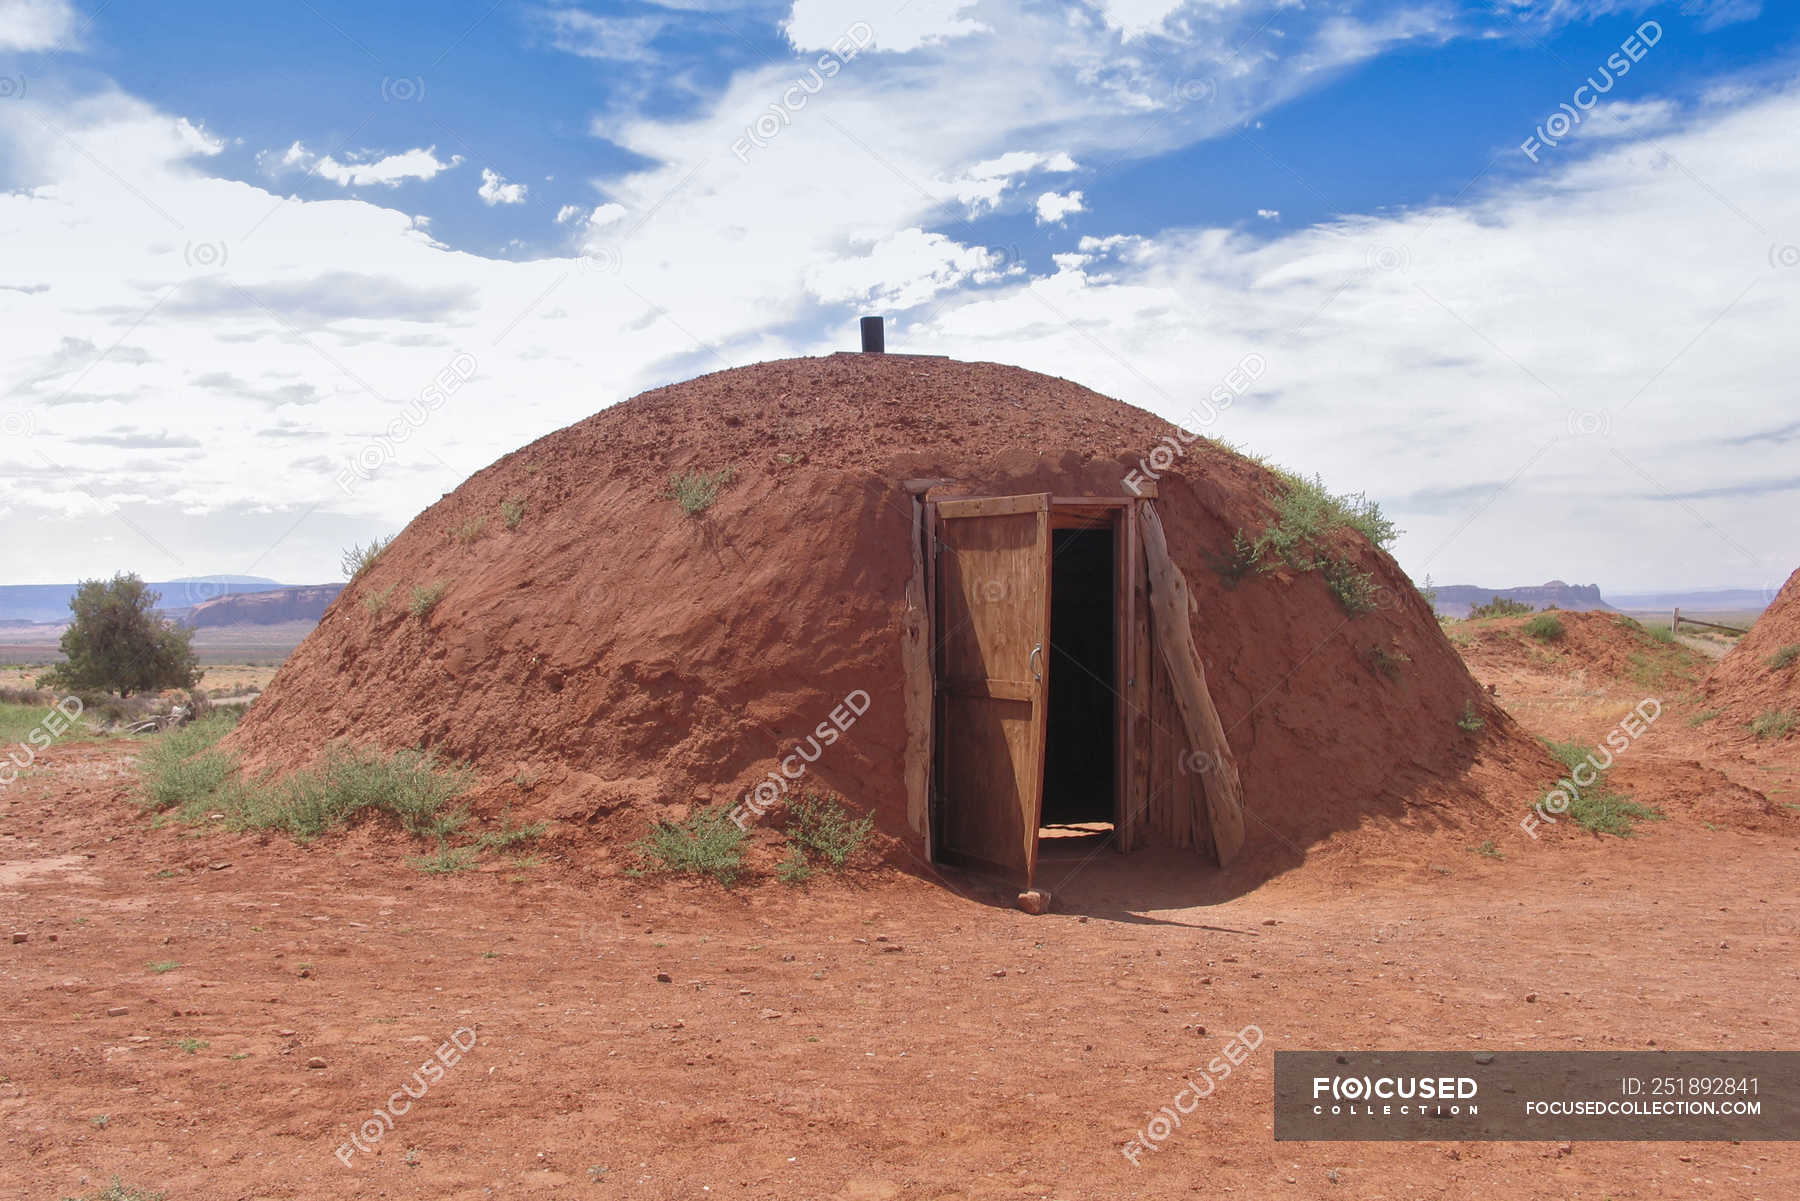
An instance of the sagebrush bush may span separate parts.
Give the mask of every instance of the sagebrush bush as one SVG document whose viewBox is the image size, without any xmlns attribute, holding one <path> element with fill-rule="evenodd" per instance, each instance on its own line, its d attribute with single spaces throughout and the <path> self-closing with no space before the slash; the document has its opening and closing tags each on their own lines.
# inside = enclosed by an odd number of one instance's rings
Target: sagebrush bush
<svg viewBox="0 0 1800 1201">
<path fill-rule="evenodd" d="M 1559 641 L 1565 637 L 1565 628 L 1559 619 L 1549 614 L 1541 614 L 1527 621 L 1522 628 L 1525 634 L 1543 641 Z"/>
<path fill-rule="evenodd" d="M 873 817 L 867 816 L 854 820 L 837 794 L 824 794 L 808 789 L 788 802 L 784 833 L 791 846 L 805 855 L 816 855 L 834 869 L 842 869 L 862 850 L 874 828 Z"/>
<path fill-rule="evenodd" d="M 734 883 L 742 871 L 742 850 L 747 833 L 732 820 L 723 806 L 711 806 L 696 811 L 682 822 L 655 821 L 649 832 L 634 848 L 641 856 L 655 861 L 668 871 L 709 876 L 728 886 Z"/>
</svg>

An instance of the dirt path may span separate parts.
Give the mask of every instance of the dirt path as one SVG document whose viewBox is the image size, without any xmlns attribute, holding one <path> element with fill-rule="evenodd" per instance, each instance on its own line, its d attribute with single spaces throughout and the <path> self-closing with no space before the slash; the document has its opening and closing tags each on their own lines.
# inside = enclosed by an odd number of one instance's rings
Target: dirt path
<svg viewBox="0 0 1800 1201">
<path fill-rule="evenodd" d="M 1208 1195 L 1322 1198 L 1792 1197 L 1800 1194 L 1800 1148 L 1774 1144 L 1273 1144 L 1269 1104 L 1274 1049 L 1356 1047 L 1792 1047 L 1800 1045 L 1800 865 L 1791 831 L 1711 831 L 1681 814 L 1628 842 L 1555 832 L 1536 843 L 1513 827 L 1423 835 L 1395 828 L 1315 849 L 1306 867 L 1242 896 L 1176 858 L 1100 858 L 1058 884 L 1058 912 L 1038 918 L 904 876 L 736 892 L 598 878 L 576 863 L 428 878 L 401 862 L 388 835 L 369 829 L 311 847 L 150 827 L 127 808 L 126 746 L 68 745 L 0 795 L 0 916 L 29 942 L 0 941 L 0 1197 L 79 1196 L 119 1177 L 172 1198 L 486 1197 L 1055 1198 Z M 1264 1045 L 1138 1169 L 1120 1148 L 1234 1032 L 1254 1024 Z M 333 1154 L 441 1047 L 458 1058 L 366 1153 Z M 463 1028 L 475 1031 L 466 1055 L 448 1043 Z M 1504 860 L 1470 853 L 1491 838 Z"/>
</svg>

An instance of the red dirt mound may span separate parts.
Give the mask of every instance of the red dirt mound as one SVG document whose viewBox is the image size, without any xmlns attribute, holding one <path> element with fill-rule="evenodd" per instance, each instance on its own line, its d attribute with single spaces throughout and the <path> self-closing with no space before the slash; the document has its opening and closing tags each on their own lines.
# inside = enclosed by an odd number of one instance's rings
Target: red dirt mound
<svg viewBox="0 0 1800 1201">
<path fill-rule="evenodd" d="M 1456 623 L 1450 635 L 1475 678 L 1483 684 L 1497 684 L 1503 697 L 1523 691 L 1540 691 L 1546 677 L 1575 686 L 1600 687 L 1616 683 L 1653 690 L 1690 687 L 1708 665 L 1704 656 L 1678 643 L 1658 641 L 1631 617 L 1604 611 L 1552 611 L 1523 617 L 1481 619 Z"/>
<path fill-rule="evenodd" d="M 1708 703 L 1744 723 L 1770 711 L 1788 711 L 1800 718 L 1800 570 L 1793 572 L 1772 603 L 1735 647 L 1714 665 L 1703 686 Z"/>
<path fill-rule="evenodd" d="M 601 827 L 595 847 L 636 835 L 669 806 L 733 802 L 853 691 L 868 693 L 868 713 L 809 770 L 809 779 L 877 812 L 884 829 L 918 845 L 905 826 L 902 618 L 911 571 L 909 478 L 953 478 L 961 494 L 1122 495 L 1122 479 L 1172 428 L 1161 419 L 1064 380 L 1004 366 L 908 356 L 838 355 L 734 369 L 648 392 L 505 456 L 419 516 L 327 612 L 228 742 L 251 768 L 300 766 L 340 737 L 393 749 L 420 745 L 479 769 L 478 807 Z M 1318 572 L 1255 571 L 1234 585 L 1222 567 L 1236 532 L 1266 526 L 1280 479 L 1269 471 L 1203 439 L 1162 478 L 1157 508 L 1198 605 L 1193 629 L 1229 739 L 1241 762 L 1250 827 L 1246 861 L 1293 862 L 1317 839 L 1378 817 L 1423 827 L 1464 821 L 1491 796 L 1531 796 L 1554 773 L 1550 760 L 1473 682 L 1424 603 L 1391 558 L 1348 530 L 1331 535 L 1331 549 L 1374 577 L 1382 602 L 1373 612 L 1348 617 Z M 667 494 L 672 472 L 726 472 L 733 475 L 710 510 L 691 518 Z M 420 616 L 408 608 L 438 586 L 443 599 Z M 1456 723 L 1468 704 L 1483 723 L 1472 733 Z"/>
</svg>

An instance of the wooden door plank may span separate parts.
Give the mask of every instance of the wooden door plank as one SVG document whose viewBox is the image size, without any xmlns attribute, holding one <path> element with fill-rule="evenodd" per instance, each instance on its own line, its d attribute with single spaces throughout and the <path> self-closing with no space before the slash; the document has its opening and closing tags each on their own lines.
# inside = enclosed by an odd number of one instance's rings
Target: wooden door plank
<svg viewBox="0 0 1800 1201">
<path fill-rule="evenodd" d="M 938 515 L 940 520 L 1011 515 L 1047 511 L 1051 500 L 1049 494 L 1028 494 L 1016 496 L 951 499 L 937 501 Z"/>
<path fill-rule="evenodd" d="M 1141 513 L 1142 539 L 1150 584 L 1150 603 L 1159 647 L 1192 750 L 1208 755 L 1206 770 L 1200 775 L 1214 851 L 1221 866 L 1228 864 L 1241 849 L 1246 834 L 1240 774 L 1206 684 L 1204 667 L 1193 641 L 1189 615 L 1194 606 L 1187 582 L 1169 556 L 1164 530 L 1152 503 L 1144 503 Z"/>
<path fill-rule="evenodd" d="M 923 547 L 925 506 L 918 496 L 913 497 L 910 537 L 913 574 L 907 585 L 902 648 L 904 675 L 904 717 L 906 741 L 904 767 L 908 827 L 926 841 L 929 856 L 928 809 L 932 755 L 933 695 L 929 633 L 929 617 Z"/>
</svg>

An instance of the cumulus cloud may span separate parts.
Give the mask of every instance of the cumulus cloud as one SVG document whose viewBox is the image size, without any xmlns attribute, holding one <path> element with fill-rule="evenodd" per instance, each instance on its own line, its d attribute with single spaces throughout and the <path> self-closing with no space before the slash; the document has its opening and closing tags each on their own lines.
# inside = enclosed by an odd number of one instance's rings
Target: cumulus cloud
<svg viewBox="0 0 1800 1201">
<path fill-rule="evenodd" d="M 527 199 L 528 185 L 521 183 L 508 183 L 503 176 L 489 168 L 483 168 L 481 174 L 482 182 L 477 190 L 477 194 L 485 204 L 491 207 L 498 205 L 513 205 L 522 203 Z"/>
<path fill-rule="evenodd" d="M 69 49 L 74 46 L 77 34 L 75 10 L 67 0 L 0 0 L 0 51 L 37 52 Z"/>
<path fill-rule="evenodd" d="M 258 157 L 266 169 L 276 172 L 287 170 L 304 170 L 343 187 L 376 185 L 396 187 L 409 180 L 431 180 L 442 172 L 460 165 L 464 159 L 458 154 L 447 160 L 438 160 L 434 146 L 413 149 L 377 157 L 371 153 L 349 155 L 343 162 L 328 154 L 321 156 L 310 153 L 298 140 L 278 156 L 269 151 Z"/>
<path fill-rule="evenodd" d="M 1065 194 L 1046 192 L 1039 196 L 1035 204 L 1037 224 L 1060 224 L 1070 215 L 1085 211 L 1083 191 L 1076 190 Z"/>
<path fill-rule="evenodd" d="M 1255 214 L 1258 218 L 1271 221 L 1280 219 L 1280 211 L 1274 209 L 1258 208 Z"/>
<path fill-rule="evenodd" d="M 872 303 L 895 309 L 912 308 L 947 290 L 968 283 L 990 283 L 1010 269 L 1005 255 L 987 248 L 962 245 L 940 234 L 914 227 L 870 242 L 866 253 L 816 265 L 807 274 L 807 286 L 815 297 L 829 303 Z"/>
</svg>

